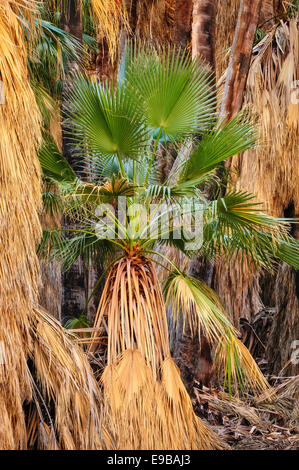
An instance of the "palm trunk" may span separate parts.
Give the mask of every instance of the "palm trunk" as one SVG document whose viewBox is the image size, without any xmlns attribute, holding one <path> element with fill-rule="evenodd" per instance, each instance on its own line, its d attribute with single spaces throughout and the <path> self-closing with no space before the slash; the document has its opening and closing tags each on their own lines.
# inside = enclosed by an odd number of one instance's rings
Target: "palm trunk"
<svg viewBox="0 0 299 470">
<path fill-rule="evenodd" d="M 174 24 L 173 35 L 173 41 L 176 47 L 183 49 L 187 47 L 189 40 L 190 42 L 191 24 L 192 10 L 193 4 L 192 0 L 176 0 L 175 3 Z"/>
<path fill-rule="evenodd" d="M 40 263 L 40 269 L 42 282 L 39 291 L 39 305 L 40 305 L 55 318 L 60 322 L 61 320 L 62 294 L 61 269 L 60 263 L 54 260 L 50 262 L 41 260 Z"/>
<path fill-rule="evenodd" d="M 299 277 L 296 271 L 284 263 L 282 264 L 277 274 L 274 292 L 275 296 L 276 312 L 274 316 L 273 323 L 271 328 L 266 351 L 268 363 L 268 371 L 274 375 L 278 375 L 283 371 L 282 375 L 291 376 L 299 374 L 299 303 Z"/>
<path fill-rule="evenodd" d="M 62 278 L 63 283 L 62 296 L 62 320 L 79 315 L 86 303 L 86 271 L 83 259 L 79 258 L 72 267 L 69 272 L 63 273 Z M 61 19 L 62 28 L 75 36 L 82 43 L 82 21 L 81 0 L 69 0 L 63 3 Z M 75 156 L 76 150 L 74 143 L 69 138 L 69 134 L 72 130 L 69 124 L 62 122 L 62 150 L 63 154 L 75 171 L 79 171 L 80 166 Z M 62 111 L 68 108 L 68 97 L 72 87 L 72 74 L 78 70 L 78 63 L 72 59 L 67 65 L 69 74 L 63 84 L 62 97 Z M 65 227 L 69 225 L 69 221 L 65 219 L 64 223 Z"/>
<path fill-rule="evenodd" d="M 275 11 L 275 0 L 263 0 L 262 2 L 259 21 L 259 27 L 263 27 L 263 31 L 264 30 L 268 31 L 274 25 Z"/>
<path fill-rule="evenodd" d="M 243 102 L 244 92 L 248 74 L 254 41 L 258 24 L 262 0 L 241 0 L 238 19 L 230 59 L 224 90 L 220 114 L 222 118 L 228 121 L 234 117 L 241 109 Z"/>
<path fill-rule="evenodd" d="M 62 2 L 61 22 L 64 30 L 70 33 L 75 36 L 78 41 L 82 42 L 82 17 L 81 0 L 68 0 Z"/>
<path fill-rule="evenodd" d="M 183 334 L 182 319 L 177 329 L 174 329 L 170 320 L 170 333 L 172 353 L 176 362 L 179 367 L 183 381 L 189 394 L 193 396 L 193 391 L 194 379 L 205 385 L 210 385 L 211 373 L 213 364 L 210 345 L 203 335 L 199 344 L 197 335 L 193 336 L 188 326 Z M 215 16 L 216 12 L 214 0 L 194 0 L 193 5 L 192 44 L 192 57 L 199 56 L 204 59 L 214 72 L 215 70 Z M 199 256 L 191 262 L 189 270 L 190 274 L 196 278 L 204 281 L 207 285 L 211 286 L 214 272 L 214 266 Z"/>
<path fill-rule="evenodd" d="M 194 57 L 198 56 L 204 59 L 210 66 L 212 70 L 215 70 L 215 16 L 216 12 L 215 5 L 215 0 L 193 0 L 193 12 L 192 35 L 192 56 Z"/>
<path fill-rule="evenodd" d="M 104 81 L 108 79 L 110 75 L 110 66 L 107 41 L 103 34 L 101 30 L 99 28 L 98 37 L 98 45 L 96 61 L 96 72 L 97 76 L 100 81 Z"/>
</svg>

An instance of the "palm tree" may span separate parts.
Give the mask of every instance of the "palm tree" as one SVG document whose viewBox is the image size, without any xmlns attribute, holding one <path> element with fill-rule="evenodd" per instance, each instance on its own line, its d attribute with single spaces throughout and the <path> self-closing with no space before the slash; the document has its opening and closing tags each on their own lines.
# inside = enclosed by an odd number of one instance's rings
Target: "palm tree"
<svg viewBox="0 0 299 470">
<path fill-rule="evenodd" d="M 64 238 L 58 230 L 45 231 L 41 250 L 52 248 L 54 255 L 70 266 L 80 254 L 107 260 L 107 276 L 91 338 L 87 339 L 90 355 L 104 351 L 105 367 L 100 379 L 104 391 L 106 415 L 115 432 L 118 448 L 206 449 L 222 447 L 221 441 L 193 414 L 192 405 L 170 353 L 166 309 L 170 307 L 174 323 L 181 316 L 194 335 L 203 333 L 216 348 L 215 364 L 224 371 L 225 384 L 231 393 L 239 386 L 243 391 L 249 388 L 255 391 L 266 389 L 267 383 L 227 317 L 216 294 L 208 286 L 183 272 L 174 261 L 159 251 L 161 245 L 174 246 L 187 256 L 192 257 L 202 253 L 208 260 L 223 255 L 230 259 L 239 255 L 269 269 L 277 257 L 296 265 L 296 243 L 289 235 L 287 221 L 273 218 L 263 213 L 251 194 L 243 192 L 227 192 L 225 196 L 209 201 L 204 198 L 204 189 L 215 180 L 215 171 L 220 163 L 255 146 L 256 134 L 250 121 L 238 116 L 225 125 L 217 121 L 213 79 L 197 59 L 192 61 L 185 53 L 177 54 L 170 49 L 155 52 L 151 49 L 133 46 L 126 53 L 118 83 L 99 84 L 79 75 L 70 96 L 71 108 L 67 118 L 72 122 L 79 157 L 89 162 L 89 171 L 93 172 L 95 183 L 86 183 L 78 178 L 66 161 L 51 142 L 46 143 L 40 153 L 40 160 L 45 176 L 56 183 L 67 214 L 81 224 L 71 239 Z M 159 153 L 162 147 L 166 153 L 168 141 L 177 146 L 180 155 L 166 181 L 159 171 Z M 202 220 L 202 242 L 193 236 Z M 163 281 L 157 278 L 156 266 L 162 269 Z M 170 222 L 168 226 L 162 223 L 165 218 Z M 123 201 L 129 210 L 124 212 Z"/>
</svg>

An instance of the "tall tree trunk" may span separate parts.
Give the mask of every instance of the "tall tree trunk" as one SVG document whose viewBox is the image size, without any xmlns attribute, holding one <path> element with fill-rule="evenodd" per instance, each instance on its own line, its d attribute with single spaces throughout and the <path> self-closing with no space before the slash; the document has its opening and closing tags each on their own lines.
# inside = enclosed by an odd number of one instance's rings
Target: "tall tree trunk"
<svg viewBox="0 0 299 470">
<path fill-rule="evenodd" d="M 63 0 L 62 4 L 61 25 L 64 30 L 75 36 L 78 41 L 82 43 L 82 21 L 81 0 Z M 63 154 L 75 171 L 80 169 L 75 156 L 75 147 L 73 142 L 69 139 L 68 134 L 72 130 L 70 126 L 62 122 L 62 150 Z M 76 60 L 72 58 L 68 62 L 67 67 L 68 71 L 68 75 L 63 83 L 62 96 L 62 112 L 69 108 L 68 97 L 72 87 L 72 74 L 78 71 L 79 66 Z"/>
<path fill-rule="evenodd" d="M 104 81 L 108 79 L 109 78 L 110 70 L 110 66 L 107 41 L 100 28 L 99 26 L 98 37 L 98 45 L 96 61 L 96 72 L 97 76 L 100 81 Z"/>
<path fill-rule="evenodd" d="M 63 29 L 73 35 L 78 41 L 82 43 L 82 15 L 81 0 L 62 0 L 61 22 Z"/>
<path fill-rule="evenodd" d="M 186 48 L 190 39 L 191 27 L 191 23 L 193 3 L 192 0 L 176 0 L 175 3 L 174 22 L 173 37 L 173 41 L 176 47 L 182 49 Z"/>
<path fill-rule="evenodd" d="M 215 0 L 193 0 L 193 5 L 192 39 L 192 57 L 202 57 L 214 72 L 215 69 L 215 23 L 216 11 Z"/>
<path fill-rule="evenodd" d="M 86 294 L 87 274 L 85 264 L 81 256 L 73 265 L 69 271 L 62 274 L 62 282 L 63 286 L 62 293 L 62 321 L 74 316 L 78 316 L 85 306 L 86 300 Z M 81 0 L 64 0 L 62 4 L 61 25 L 64 30 L 75 36 L 78 41 L 82 42 L 82 19 Z M 62 151 L 64 156 L 76 172 L 80 170 L 80 165 L 76 157 L 76 148 L 74 143 L 70 140 L 69 136 L 72 130 L 71 126 L 62 121 Z M 69 105 L 68 99 L 72 86 L 72 74 L 78 70 L 79 66 L 76 60 L 72 59 L 67 63 L 68 75 L 63 83 L 62 98 L 62 112 L 68 109 Z M 70 221 L 65 218 L 63 221 L 63 226 L 70 226 Z"/>
<path fill-rule="evenodd" d="M 205 385 L 209 385 L 211 376 L 212 365 L 212 355 L 210 346 L 206 338 L 202 335 L 200 341 L 197 335 L 193 336 L 188 325 L 183 334 L 183 327 L 181 318 L 178 326 L 175 330 L 170 320 L 171 349 L 175 360 L 180 369 L 181 375 L 188 392 L 192 397 L 193 391 L 194 380 L 197 380 Z M 193 0 L 192 46 L 192 57 L 201 56 L 211 68 L 215 72 L 215 18 L 216 12 L 214 0 Z M 192 276 L 203 281 L 211 287 L 214 271 L 214 265 L 199 256 L 190 262 L 189 272 Z"/>
<path fill-rule="evenodd" d="M 291 376 L 299 374 L 299 280 L 299 272 L 284 263 L 280 267 L 277 274 L 275 286 L 275 297 L 276 311 L 270 333 L 266 350 L 268 363 L 269 373 L 277 375 L 283 371 L 283 375 Z"/>
<path fill-rule="evenodd" d="M 263 31 L 267 31 L 273 27 L 275 20 L 275 0 L 262 0 L 262 2 L 259 21 L 259 27 L 263 27 Z"/>
<path fill-rule="evenodd" d="M 222 119 L 229 120 L 233 118 L 240 110 L 242 106 L 248 73 L 251 59 L 252 51 L 259 19 L 260 11 L 262 0 L 241 0 L 238 19 L 230 58 L 224 90 L 222 103 L 220 113 Z"/>
</svg>

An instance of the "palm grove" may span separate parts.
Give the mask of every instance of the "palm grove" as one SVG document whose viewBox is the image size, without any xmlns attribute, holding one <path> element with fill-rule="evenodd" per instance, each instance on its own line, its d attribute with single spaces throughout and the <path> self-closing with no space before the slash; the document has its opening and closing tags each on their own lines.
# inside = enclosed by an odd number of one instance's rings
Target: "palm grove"
<svg viewBox="0 0 299 470">
<path fill-rule="evenodd" d="M 219 382 L 230 394 L 267 392 L 269 386 L 222 305 L 221 300 L 209 284 L 188 271 L 189 259 L 199 259 L 207 267 L 219 260 L 242 260 L 258 269 L 269 270 L 281 260 L 298 269 L 297 241 L 291 234 L 292 219 L 276 218 L 266 214 L 252 193 L 235 188 L 226 163 L 260 144 L 258 121 L 248 112 L 237 112 L 230 120 L 219 112 L 219 96 L 214 76 L 206 62 L 171 44 L 129 38 L 132 33 L 132 16 L 115 2 L 44 2 L 41 6 L 32 1 L 6 0 L 0 7 L 3 41 L 0 47 L 1 79 L 4 83 L 6 100 L 1 107 L 1 182 L 3 186 L 1 243 L 6 247 L 1 262 L 3 292 L 1 297 L 3 358 L 1 368 L 2 448 L 126 449 L 220 449 L 228 446 L 193 412 L 192 403 L 171 353 L 169 329 L 197 338 L 198 350 L 203 342 L 208 343 Z M 86 297 L 84 308 L 66 326 L 75 327 L 78 337 L 73 335 L 39 305 L 39 257 L 45 271 L 57 263 L 70 272 L 81 259 L 94 276 L 94 285 Z M 105 61 L 101 44 L 95 41 L 97 17 L 106 35 L 106 43 L 114 62 Z M 97 80 L 90 70 L 95 54 L 108 71 L 108 79 Z M 86 310 L 100 290 L 93 328 L 87 328 Z M 201 218 L 201 243 L 186 249 L 198 224 L 198 210 Z M 59 107 L 62 101 L 63 110 L 61 150 Z M 167 238 L 162 223 L 166 216 L 169 223 Z M 125 201 L 127 210 L 123 215 L 120 201 Z M 122 47 L 116 52 L 117 33 Z M 184 226 L 186 220 L 190 221 L 190 234 Z M 171 15 L 166 24 L 176 22 Z"/>
</svg>

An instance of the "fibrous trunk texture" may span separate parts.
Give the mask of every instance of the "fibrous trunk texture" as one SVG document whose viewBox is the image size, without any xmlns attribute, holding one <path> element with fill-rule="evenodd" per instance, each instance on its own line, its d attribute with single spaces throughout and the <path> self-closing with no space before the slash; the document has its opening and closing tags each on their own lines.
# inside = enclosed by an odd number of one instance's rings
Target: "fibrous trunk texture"
<svg viewBox="0 0 299 470">
<path fill-rule="evenodd" d="M 82 42 L 82 15 L 81 0 L 68 0 L 62 2 L 61 22 L 63 26 L 64 30 L 72 34 L 78 41 Z"/>
<path fill-rule="evenodd" d="M 193 3 L 192 37 L 192 56 L 195 57 L 199 56 L 210 66 L 213 71 L 215 70 L 215 17 L 216 13 L 215 8 L 215 0 L 194 0 Z"/>
<path fill-rule="evenodd" d="M 193 0 L 176 0 L 175 3 L 174 19 L 173 40 L 175 46 L 179 48 L 183 48 L 187 47 L 190 40 L 191 26 L 193 4 Z"/>
<path fill-rule="evenodd" d="M 240 3 L 240 0 L 226 0 L 225 2 L 222 0 L 215 0 L 216 6 L 216 19 L 215 42 L 216 64 L 216 76 L 217 80 L 222 76 L 228 65 L 230 54 L 230 49 L 232 45 L 237 21 Z"/>
<path fill-rule="evenodd" d="M 50 262 L 45 260 L 40 260 L 41 285 L 39 291 L 39 304 L 49 313 L 61 323 L 62 288 L 61 275 L 61 266 L 59 262 L 55 260 Z"/>
<path fill-rule="evenodd" d="M 278 375 L 283 371 L 283 375 L 294 376 L 299 374 L 299 296 L 298 273 L 293 269 L 284 263 L 280 267 L 277 275 L 275 289 L 275 296 L 276 312 L 274 316 L 267 346 L 267 356 L 269 371 L 274 375 Z"/>
<path fill-rule="evenodd" d="M 62 318 L 61 314 L 62 298 L 62 280 L 61 265 L 57 260 L 41 259 L 40 262 L 40 266 L 41 282 L 39 287 L 38 298 L 39 305 L 45 309 L 49 313 L 60 322 Z M 51 229 L 54 227 L 59 228 L 61 224 L 61 218 L 60 214 L 55 214 L 47 213 L 44 208 L 40 216 L 41 225 L 43 229 Z"/>
<path fill-rule="evenodd" d="M 220 112 L 220 116 L 227 121 L 234 117 L 240 110 L 242 106 L 247 78 L 250 65 L 252 51 L 259 19 L 260 11 L 262 0 L 241 0 L 238 19 L 234 37 L 224 89 L 222 103 Z"/>
</svg>

